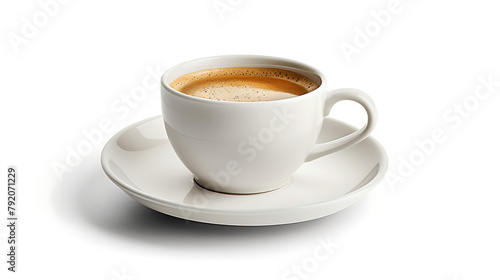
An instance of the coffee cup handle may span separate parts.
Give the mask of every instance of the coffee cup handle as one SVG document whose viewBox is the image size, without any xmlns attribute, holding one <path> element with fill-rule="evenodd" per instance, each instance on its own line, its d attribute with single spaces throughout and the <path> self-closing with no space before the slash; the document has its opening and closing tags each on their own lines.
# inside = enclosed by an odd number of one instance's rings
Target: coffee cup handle
<svg viewBox="0 0 500 280">
<path fill-rule="evenodd" d="M 367 123 L 360 129 L 350 134 L 331 141 L 315 145 L 306 159 L 307 162 L 348 147 L 358 143 L 366 138 L 373 130 L 377 121 L 377 111 L 374 103 L 370 97 L 367 94 L 360 90 L 351 88 L 342 88 L 340 89 L 332 90 L 327 93 L 324 110 L 324 116 L 326 119 L 334 104 L 340 101 L 347 100 L 355 101 L 356 102 L 363 106 L 367 113 Z"/>
</svg>

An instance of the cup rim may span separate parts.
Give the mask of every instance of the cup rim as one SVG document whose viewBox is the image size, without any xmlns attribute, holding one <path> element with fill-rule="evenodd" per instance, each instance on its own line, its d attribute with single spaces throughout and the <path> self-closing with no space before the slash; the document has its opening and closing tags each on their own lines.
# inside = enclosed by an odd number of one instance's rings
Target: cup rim
<svg viewBox="0 0 500 280">
<path fill-rule="evenodd" d="M 278 103 L 293 102 L 307 98 L 320 93 L 326 86 L 326 79 L 324 74 L 316 68 L 299 61 L 281 57 L 258 55 L 221 55 L 217 56 L 213 56 L 195 59 L 183 62 L 175 65 L 166 70 L 161 77 L 161 83 L 162 87 L 171 93 L 179 97 L 190 100 L 212 104 L 230 104 L 236 106 L 253 106 L 249 104 Z M 245 102 L 240 102 L 221 100 L 206 99 L 206 98 L 192 96 L 181 92 L 171 87 L 166 81 L 166 76 L 172 72 L 189 64 L 204 63 L 208 63 L 208 61 L 221 60 L 227 60 L 229 59 L 233 59 L 264 60 L 274 61 L 276 64 L 269 63 L 269 67 L 288 67 L 309 72 L 319 77 L 320 81 L 320 85 L 312 91 L 295 97 L 273 100 Z M 218 68 L 208 66 L 209 67 L 203 69 Z M 184 74 L 190 73 L 189 71 Z M 174 77 L 176 78 L 181 75 Z"/>
</svg>

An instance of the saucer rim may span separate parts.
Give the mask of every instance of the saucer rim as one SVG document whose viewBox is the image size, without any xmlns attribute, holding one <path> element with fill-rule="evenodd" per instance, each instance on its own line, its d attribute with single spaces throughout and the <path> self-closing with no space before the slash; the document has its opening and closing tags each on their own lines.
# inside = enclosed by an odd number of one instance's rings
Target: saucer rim
<svg viewBox="0 0 500 280">
<path fill-rule="evenodd" d="M 293 210 L 298 210 L 310 207 L 321 207 L 328 204 L 336 203 L 343 200 L 352 198 L 370 190 L 378 184 L 382 180 L 388 169 L 388 157 L 386 152 L 382 145 L 372 136 L 370 136 L 354 146 L 358 145 L 366 141 L 371 141 L 376 147 L 380 155 L 379 168 L 374 178 L 369 182 L 357 189 L 325 201 L 298 206 L 294 206 L 285 208 L 269 208 L 232 210 L 216 209 L 194 205 L 179 204 L 145 192 L 136 188 L 121 180 L 117 176 L 113 178 L 113 173 L 106 162 L 109 155 L 105 154 L 121 135 L 132 128 L 139 126 L 157 119 L 163 119 L 162 115 L 156 115 L 131 124 L 123 128 L 114 134 L 106 143 L 102 148 L 100 160 L 101 167 L 106 175 L 112 182 L 129 195 L 135 195 L 142 199 L 160 206 L 178 209 L 201 211 L 208 214 L 221 214 L 226 215 L 230 214 L 241 215 L 261 214 L 272 215 Z M 333 121 L 345 126 L 354 131 L 358 128 L 344 122 L 327 116 L 324 121 Z M 244 194 L 247 196 L 255 196 L 262 195 L 262 193 Z M 220 194 L 231 196 L 239 194 Z M 165 134 L 165 140 L 168 140 L 166 133 Z M 209 193 L 210 190 L 203 189 Z M 284 187 L 288 188 L 291 184 Z"/>
</svg>

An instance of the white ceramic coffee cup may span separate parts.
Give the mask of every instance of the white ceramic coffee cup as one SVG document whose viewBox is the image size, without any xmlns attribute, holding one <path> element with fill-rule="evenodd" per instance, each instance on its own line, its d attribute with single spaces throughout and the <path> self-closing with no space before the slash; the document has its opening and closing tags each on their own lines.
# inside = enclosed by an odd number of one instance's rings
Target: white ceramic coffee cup
<svg viewBox="0 0 500 280">
<path fill-rule="evenodd" d="M 183 163 L 194 175 L 195 181 L 204 188 L 224 193 L 247 194 L 270 191 L 284 186 L 290 182 L 292 175 L 303 163 L 351 146 L 365 139 L 373 129 L 377 120 L 376 108 L 370 97 L 360 90 L 347 88 L 327 91 L 326 77 L 319 71 L 303 63 L 283 58 L 249 55 L 229 55 L 199 59 L 179 64 L 163 73 L 161 94 L 163 119 L 170 143 Z M 225 67 L 261 67 L 285 69 L 301 74 L 320 85 L 317 89 L 306 94 L 290 98 L 270 101 L 246 102 L 218 101 L 195 97 L 179 92 L 168 85 L 175 79 L 185 74 L 206 69 Z M 368 116 L 366 125 L 352 134 L 320 144 L 316 143 L 324 118 L 327 117 L 333 105 L 342 100 L 355 101 L 363 106 Z"/>
</svg>

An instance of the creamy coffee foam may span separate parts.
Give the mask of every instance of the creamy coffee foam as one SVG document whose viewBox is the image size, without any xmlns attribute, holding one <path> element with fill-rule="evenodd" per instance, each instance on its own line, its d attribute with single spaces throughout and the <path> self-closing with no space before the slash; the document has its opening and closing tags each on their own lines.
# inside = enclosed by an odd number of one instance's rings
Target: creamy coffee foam
<svg viewBox="0 0 500 280">
<path fill-rule="evenodd" d="M 183 93 L 197 97 L 215 100 L 247 102 L 264 101 L 268 101 L 288 98 L 304 94 L 312 91 L 319 86 L 308 78 L 300 74 L 290 71 L 272 68 L 250 67 L 230 67 L 228 68 L 216 68 L 199 71 L 183 75 L 174 80 L 169 86 L 174 89 Z"/>
</svg>

